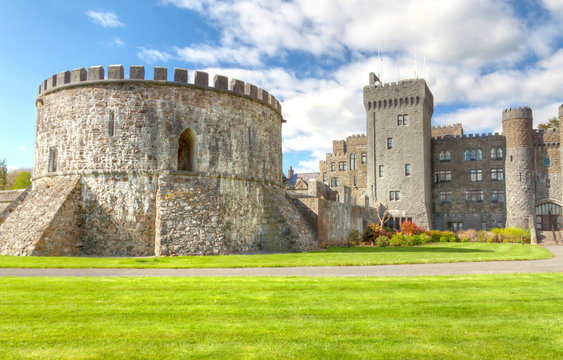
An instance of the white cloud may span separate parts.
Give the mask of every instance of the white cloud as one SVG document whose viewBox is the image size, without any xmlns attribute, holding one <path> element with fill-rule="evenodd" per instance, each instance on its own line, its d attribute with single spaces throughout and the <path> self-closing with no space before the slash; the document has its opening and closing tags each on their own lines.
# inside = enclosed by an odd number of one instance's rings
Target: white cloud
<svg viewBox="0 0 563 360">
<path fill-rule="evenodd" d="M 91 10 L 87 12 L 88 17 L 95 23 L 102 26 L 102 27 L 107 28 L 124 27 L 124 24 L 120 22 L 117 15 L 113 12 L 99 12 Z"/>
<path fill-rule="evenodd" d="M 161 51 L 153 49 L 149 49 L 142 47 L 141 48 L 141 49 L 137 54 L 138 57 L 146 63 L 165 62 L 172 58 L 172 55 L 164 51 Z"/>
<path fill-rule="evenodd" d="M 105 46 L 110 48 L 115 47 L 124 47 L 126 44 L 118 37 L 114 37 L 110 39 L 103 42 L 101 43 Z"/>
<path fill-rule="evenodd" d="M 204 45 L 196 47 L 177 48 L 176 51 L 179 59 L 192 63 L 204 64 L 210 66 L 218 65 L 222 63 L 229 64 L 252 66 L 257 66 L 262 64 L 260 58 L 261 58 L 260 53 L 257 49 L 244 47 L 234 48 L 229 48 L 221 46 L 215 47 L 214 47 Z"/>
<path fill-rule="evenodd" d="M 23 145 L 19 145 L 21 146 L 18 146 L 18 149 L 23 152 L 27 152 L 28 150 L 27 146 Z"/>
</svg>

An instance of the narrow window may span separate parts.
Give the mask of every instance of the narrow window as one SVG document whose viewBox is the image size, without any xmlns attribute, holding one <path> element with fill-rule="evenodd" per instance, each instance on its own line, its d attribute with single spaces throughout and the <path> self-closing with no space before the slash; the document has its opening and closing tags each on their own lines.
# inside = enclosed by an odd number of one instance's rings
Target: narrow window
<svg viewBox="0 0 563 360">
<path fill-rule="evenodd" d="M 331 171 L 335 171 L 335 162 L 332 162 L 331 165 Z"/>
<path fill-rule="evenodd" d="M 355 153 L 351 153 L 350 156 L 350 170 L 355 170 L 356 168 L 356 155 Z"/>
<path fill-rule="evenodd" d="M 357 186 L 357 176 L 354 176 L 353 179 L 353 185 L 356 186 Z"/>
<path fill-rule="evenodd" d="M 401 115 L 397 115 L 397 124 L 398 126 L 402 126 L 403 124 L 403 116 Z"/>
<path fill-rule="evenodd" d="M 388 149 L 392 149 L 392 138 L 387 138 L 387 147 Z"/>
<path fill-rule="evenodd" d="M 405 114 L 403 116 L 403 125 L 406 126 L 408 125 L 408 116 L 409 115 Z"/>
<path fill-rule="evenodd" d="M 114 136 L 115 132 L 115 118 L 114 111 L 112 110 L 110 110 L 108 114 L 108 134 L 110 137 Z"/>
<path fill-rule="evenodd" d="M 503 158 L 503 152 L 502 148 L 498 148 L 497 150 L 496 159 L 498 160 L 502 160 Z"/>
<path fill-rule="evenodd" d="M 464 159 L 467 161 L 471 160 L 471 155 L 469 150 L 466 150 L 464 155 Z"/>
<path fill-rule="evenodd" d="M 379 168 L 379 177 L 383 177 L 384 175 L 384 165 L 380 165 Z"/>
<path fill-rule="evenodd" d="M 178 140 L 178 171 L 195 171 L 195 135 L 193 131 L 188 128 L 182 132 Z"/>
<path fill-rule="evenodd" d="M 545 181 L 545 186 L 546 188 L 550 188 L 550 178 L 546 178 Z"/>
<path fill-rule="evenodd" d="M 323 182 L 326 182 L 327 177 L 326 173 L 323 173 Z"/>
<path fill-rule="evenodd" d="M 446 151 L 445 156 L 445 161 L 451 161 L 451 153 L 448 151 Z"/>
<path fill-rule="evenodd" d="M 395 199 L 395 193 L 394 191 L 390 191 L 389 194 L 389 199 L 390 201 L 394 201 Z"/>
<path fill-rule="evenodd" d="M 361 155 L 361 163 L 364 164 L 367 162 L 367 153 L 363 152 Z"/>
<path fill-rule="evenodd" d="M 550 165 L 550 158 L 546 156 L 545 158 L 544 156 L 544 167 L 549 167 Z"/>
<path fill-rule="evenodd" d="M 56 172 L 57 170 L 56 161 L 57 163 L 57 153 L 56 148 L 53 147 L 49 149 L 48 162 L 48 172 Z"/>
<path fill-rule="evenodd" d="M 476 160 L 480 160 L 478 161 L 482 160 L 482 153 L 481 149 L 478 149 L 476 153 Z"/>
<path fill-rule="evenodd" d="M 494 148 L 492 148 L 490 152 L 490 156 L 491 160 L 496 160 L 496 149 Z"/>
<path fill-rule="evenodd" d="M 395 200 L 400 200 L 400 191 L 395 191 Z"/>
<path fill-rule="evenodd" d="M 410 164 L 405 164 L 405 176 L 410 176 L 411 172 L 411 168 Z"/>
</svg>

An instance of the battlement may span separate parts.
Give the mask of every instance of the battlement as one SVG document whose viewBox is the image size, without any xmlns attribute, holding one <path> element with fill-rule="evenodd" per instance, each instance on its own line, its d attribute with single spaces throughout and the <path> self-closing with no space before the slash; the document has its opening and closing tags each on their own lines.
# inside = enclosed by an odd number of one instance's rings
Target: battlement
<svg viewBox="0 0 563 360">
<path fill-rule="evenodd" d="M 547 144 L 559 144 L 560 142 L 560 129 L 558 128 L 556 129 L 535 129 L 534 131 L 535 139 L 535 143 L 536 145 Z"/>
<path fill-rule="evenodd" d="M 523 107 L 517 107 L 505 109 L 502 114 L 502 120 L 519 119 L 532 119 L 532 110 L 529 106 L 525 106 Z"/>
<path fill-rule="evenodd" d="M 433 97 L 426 84 L 425 80 L 421 79 L 409 79 L 396 82 L 381 84 L 377 82 L 364 87 L 364 105 L 367 111 L 371 110 L 403 107 L 420 105 L 421 101 L 425 101 L 432 106 L 433 102 Z"/>
<path fill-rule="evenodd" d="M 463 130 L 461 122 L 456 124 L 432 126 L 431 131 L 431 136 L 434 137 L 457 136 L 463 136 Z"/>
<path fill-rule="evenodd" d="M 209 77 L 208 73 L 200 71 L 194 71 L 193 79 L 193 83 L 188 83 L 188 69 L 174 68 L 174 81 L 168 82 L 168 69 L 165 67 L 154 67 L 154 75 L 153 80 L 145 79 L 145 68 L 141 65 L 134 65 L 130 66 L 129 79 L 124 79 L 124 70 L 123 65 L 109 65 L 106 78 L 103 66 L 92 66 L 87 69 L 83 68 L 75 69 L 71 71 L 64 71 L 50 77 L 42 82 L 39 87 L 38 97 L 59 89 L 77 86 L 87 86 L 91 84 L 121 82 L 131 82 L 149 84 L 157 84 L 168 83 L 176 86 L 180 85 L 207 88 L 230 93 L 260 101 L 268 105 L 281 114 L 281 104 L 275 97 L 264 90 L 254 85 L 246 83 L 240 80 L 233 79 L 229 82 L 228 77 L 221 75 L 214 75 L 213 86 L 209 86 Z"/>
<path fill-rule="evenodd" d="M 451 142 L 473 140 L 503 140 L 505 136 L 497 132 L 494 133 L 471 134 L 457 135 L 453 136 L 449 135 L 441 136 L 433 136 L 431 141 L 438 142 Z M 460 124 L 454 124 L 457 125 L 462 125 Z"/>
</svg>

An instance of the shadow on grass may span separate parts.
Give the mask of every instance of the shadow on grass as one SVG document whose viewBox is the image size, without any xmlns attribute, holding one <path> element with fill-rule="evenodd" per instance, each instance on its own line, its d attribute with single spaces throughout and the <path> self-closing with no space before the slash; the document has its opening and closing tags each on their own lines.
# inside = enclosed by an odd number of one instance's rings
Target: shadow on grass
<svg viewBox="0 0 563 360">
<path fill-rule="evenodd" d="M 490 253 L 495 252 L 492 250 L 480 249 L 455 248 L 435 246 L 430 247 L 426 246 L 426 247 L 355 247 L 330 247 L 325 252 L 332 253 L 400 253 Z"/>
</svg>

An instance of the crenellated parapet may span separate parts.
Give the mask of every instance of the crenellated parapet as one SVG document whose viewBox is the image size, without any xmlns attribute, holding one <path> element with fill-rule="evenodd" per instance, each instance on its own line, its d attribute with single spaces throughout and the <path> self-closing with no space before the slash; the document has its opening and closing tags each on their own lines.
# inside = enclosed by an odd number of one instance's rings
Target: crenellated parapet
<svg viewBox="0 0 563 360">
<path fill-rule="evenodd" d="M 426 84 L 425 80 L 421 79 L 413 79 L 411 80 L 404 80 L 396 82 L 381 84 L 377 82 L 368 86 L 364 86 L 364 104 L 366 111 L 415 106 L 420 105 L 421 99 L 426 100 L 429 104 L 433 104 L 433 97 Z"/>
<path fill-rule="evenodd" d="M 447 142 L 448 143 L 457 143 L 465 141 L 481 140 L 485 141 L 504 140 L 504 135 L 503 135 L 497 132 L 493 133 L 471 134 L 457 135 L 453 136 L 449 135 L 441 136 L 437 136 L 432 138 L 432 142 L 436 143 L 440 142 L 441 143 Z"/>
<path fill-rule="evenodd" d="M 555 145 L 559 145 L 560 141 L 560 132 L 559 128 L 555 129 L 538 129 L 534 130 L 535 140 L 535 146 L 544 145 L 550 146 Z"/>
<path fill-rule="evenodd" d="M 236 95 L 250 98 L 264 103 L 270 106 L 281 114 L 281 104 L 275 97 L 264 90 L 252 84 L 246 83 L 240 80 L 233 79 L 229 82 L 228 77 L 221 75 L 215 75 L 211 87 L 209 84 L 209 73 L 200 71 L 194 71 L 192 82 L 188 82 L 188 69 L 174 68 L 173 81 L 168 81 L 168 68 L 158 66 L 154 68 L 153 79 L 145 79 L 145 68 L 141 65 L 134 65 L 130 66 L 129 79 L 125 79 L 123 65 L 110 65 L 107 70 L 107 77 L 103 66 L 93 66 L 86 69 L 82 68 L 61 72 L 43 81 L 39 87 L 38 98 L 48 93 L 65 88 L 77 86 L 86 86 L 94 84 L 117 82 L 129 82 L 156 83 L 160 84 L 164 83 L 176 86 L 190 86 L 203 88 L 232 93 Z"/>
<path fill-rule="evenodd" d="M 523 107 L 518 107 L 508 108 L 503 111 L 502 115 L 502 119 L 503 121 L 513 119 L 532 119 L 532 110 L 529 106 L 525 106 Z"/>
</svg>

